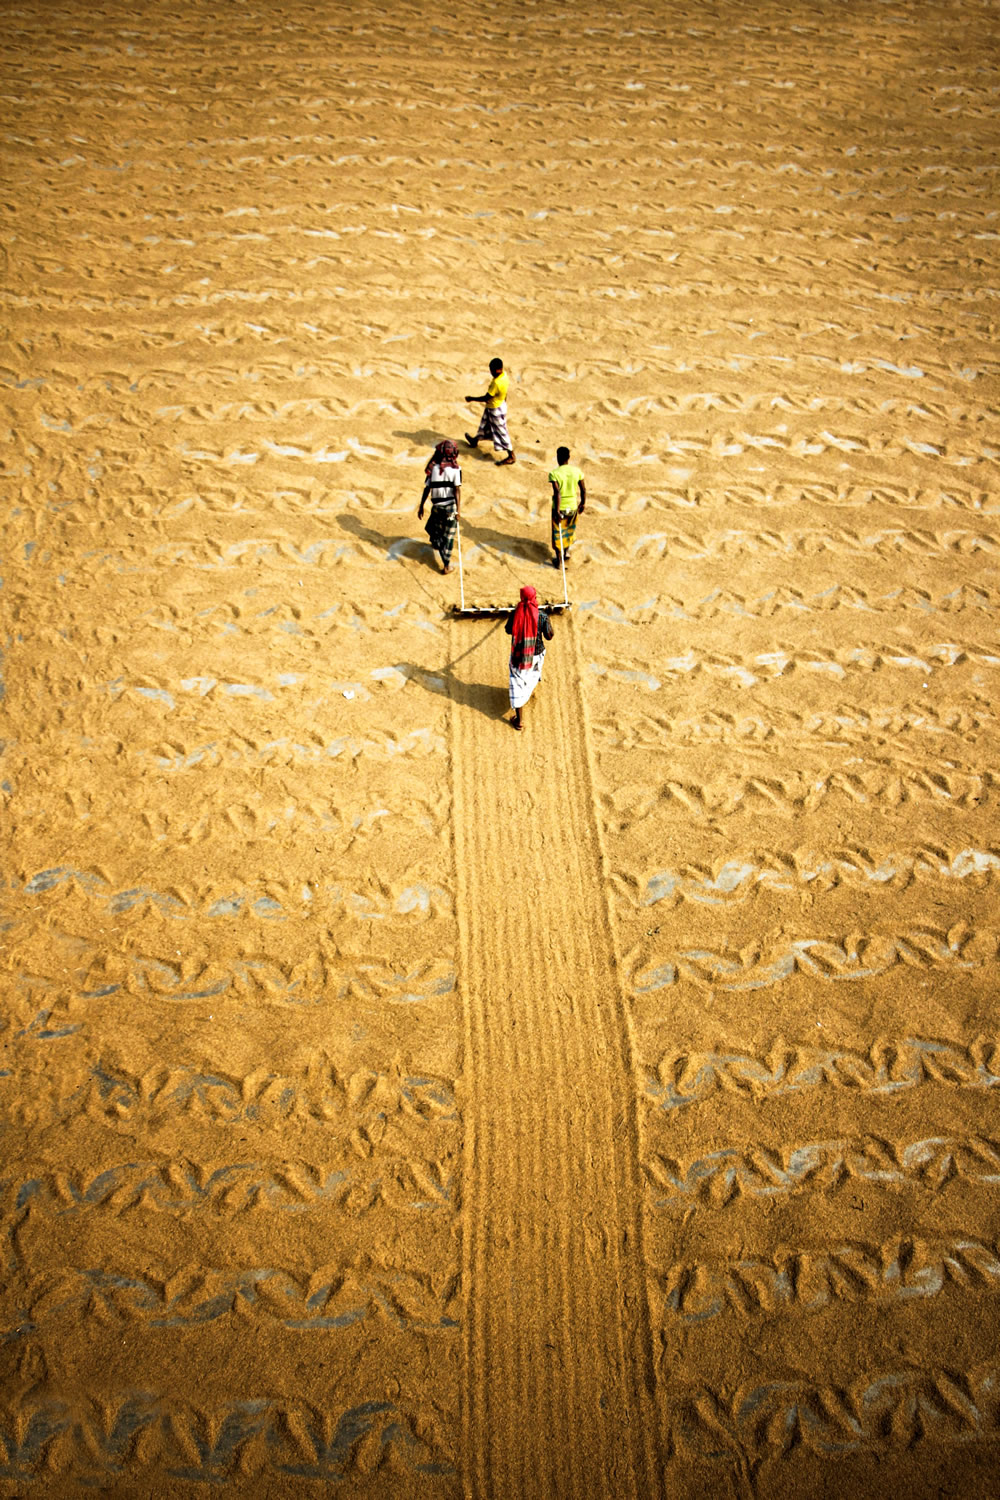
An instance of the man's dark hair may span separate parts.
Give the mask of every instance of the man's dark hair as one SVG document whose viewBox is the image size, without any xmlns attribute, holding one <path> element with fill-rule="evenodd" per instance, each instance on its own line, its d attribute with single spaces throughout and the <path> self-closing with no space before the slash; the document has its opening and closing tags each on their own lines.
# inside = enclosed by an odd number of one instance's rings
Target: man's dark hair
<svg viewBox="0 0 1000 1500">
<path fill-rule="evenodd" d="M 568 447 L 564 446 L 560 446 L 557 450 L 557 460 L 559 464 L 564 464 L 568 462 L 570 457 L 570 451 Z"/>
<path fill-rule="evenodd" d="M 503 369 L 503 363 L 502 359 L 498 357 L 494 357 L 490 362 L 489 367 L 491 373 L 496 374 Z"/>
</svg>

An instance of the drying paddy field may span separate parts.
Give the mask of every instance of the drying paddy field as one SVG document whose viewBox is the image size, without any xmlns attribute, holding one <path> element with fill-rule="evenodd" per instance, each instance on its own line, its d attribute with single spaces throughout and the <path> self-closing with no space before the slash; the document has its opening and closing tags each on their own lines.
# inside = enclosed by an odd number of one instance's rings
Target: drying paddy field
<svg viewBox="0 0 1000 1500">
<path fill-rule="evenodd" d="M 318 1496 L 593 1500 L 994 1495 L 1000 1442 L 1000 835 L 1000 405 L 997 7 L 968 0 L 473 5 L 40 1 L 6 8 L 2 70 L 2 800 L 0 1060 L 0 1496 Z M 524 582 L 552 598 L 546 475 L 566 442 L 590 494 L 567 576 L 571 595 L 520 736 L 505 722 L 507 640 L 498 621 L 452 619 L 459 578 L 437 573 L 415 512 L 432 444 L 465 432 L 495 353 L 509 369 L 513 468 L 463 447 L 463 586 L 470 602 L 515 601 Z"/>
</svg>

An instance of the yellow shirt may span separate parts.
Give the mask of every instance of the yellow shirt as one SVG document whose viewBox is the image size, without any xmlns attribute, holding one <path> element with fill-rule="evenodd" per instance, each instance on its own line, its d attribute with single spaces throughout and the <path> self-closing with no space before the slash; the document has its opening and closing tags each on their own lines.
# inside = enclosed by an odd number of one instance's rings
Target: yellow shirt
<svg viewBox="0 0 1000 1500">
<path fill-rule="evenodd" d="M 558 506 L 560 513 L 571 513 L 577 509 L 577 498 L 578 484 L 585 479 L 580 469 L 568 462 L 549 472 L 548 479 L 557 485 L 559 494 Z"/>
<path fill-rule="evenodd" d="M 488 389 L 486 406 L 491 409 L 495 409 L 505 402 L 510 379 L 506 372 L 502 372 L 492 379 Z"/>
</svg>

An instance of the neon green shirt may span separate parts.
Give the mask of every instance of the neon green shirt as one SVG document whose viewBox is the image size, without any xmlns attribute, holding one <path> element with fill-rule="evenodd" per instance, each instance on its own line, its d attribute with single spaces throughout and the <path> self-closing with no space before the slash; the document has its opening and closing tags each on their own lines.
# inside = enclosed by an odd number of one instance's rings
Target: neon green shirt
<svg viewBox="0 0 1000 1500">
<path fill-rule="evenodd" d="M 584 479 L 582 471 L 574 465 L 567 463 L 557 467 L 549 472 L 548 479 L 559 487 L 559 512 L 566 513 L 576 511 L 578 502 L 577 497 L 578 486 Z"/>
<path fill-rule="evenodd" d="M 488 399 L 485 406 L 493 410 L 505 402 L 510 379 L 506 372 L 501 372 L 492 379 L 487 391 Z"/>
</svg>

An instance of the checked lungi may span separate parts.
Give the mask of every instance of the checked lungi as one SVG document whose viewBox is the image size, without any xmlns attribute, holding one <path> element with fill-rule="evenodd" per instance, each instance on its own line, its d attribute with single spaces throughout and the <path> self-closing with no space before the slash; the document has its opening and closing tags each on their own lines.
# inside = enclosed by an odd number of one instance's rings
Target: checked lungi
<svg viewBox="0 0 1000 1500">
<path fill-rule="evenodd" d="M 433 504 L 425 526 L 431 546 L 440 554 L 444 568 L 449 567 L 457 529 L 457 509 L 453 499 L 450 503 Z"/>
<path fill-rule="evenodd" d="M 476 436 L 476 441 L 491 439 L 495 450 L 508 453 L 513 450 L 507 427 L 507 406 L 505 402 L 494 408 L 484 407 L 479 427 Z"/>
<path fill-rule="evenodd" d="M 551 542 L 554 551 L 568 553 L 574 541 L 578 514 L 578 509 L 571 512 L 560 512 L 557 519 L 553 519 L 551 530 Z"/>
</svg>

